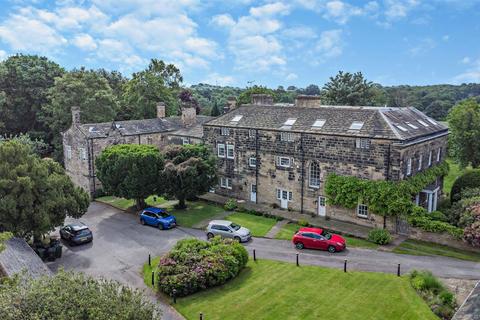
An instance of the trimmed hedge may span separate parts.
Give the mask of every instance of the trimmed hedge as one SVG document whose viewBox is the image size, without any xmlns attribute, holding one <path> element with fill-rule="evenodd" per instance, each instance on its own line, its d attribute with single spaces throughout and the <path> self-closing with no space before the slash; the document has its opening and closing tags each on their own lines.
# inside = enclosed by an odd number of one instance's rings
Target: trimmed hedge
<svg viewBox="0 0 480 320">
<path fill-rule="evenodd" d="M 223 284 L 238 275 L 248 262 L 248 252 L 242 245 L 233 240 L 216 237 L 209 242 L 196 239 L 186 239 L 178 241 L 172 250 L 161 258 L 156 271 L 157 279 L 156 284 L 160 290 L 168 295 L 178 297 L 188 295 L 207 288 Z"/>
<path fill-rule="evenodd" d="M 451 202 L 455 202 L 460 200 L 462 191 L 468 188 L 476 188 L 480 187 L 480 169 L 476 169 L 474 170 L 470 170 L 466 172 L 456 179 L 452 186 L 451 195 Z"/>
<path fill-rule="evenodd" d="M 408 219 L 409 224 L 413 226 L 413 227 L 417 227 L 425 231 L 429 232 L 433 232 L 437 233 L 446 232 L 458 239 L 461 239 L 463 236 L 463 229 L 454 226 L 446 222 L 439 221 L 433 220 L 427 216 L 409 216 Z"/>
<path fill-rule="evenodd" d="M 392 237 L 389 231 L 385 229 L 382 229 L 376 228 L 369 231 L 367 240 L 380 245 L 385 245 L 391 242 L 392 241 Z"/>
</svg>

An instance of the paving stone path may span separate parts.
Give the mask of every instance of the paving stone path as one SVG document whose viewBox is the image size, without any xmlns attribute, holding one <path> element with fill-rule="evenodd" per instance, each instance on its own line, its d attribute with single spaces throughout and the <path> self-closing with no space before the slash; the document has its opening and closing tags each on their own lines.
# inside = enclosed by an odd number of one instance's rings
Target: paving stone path
<svg viewBox="0 0 480 320">
<path fill-rule="evenodd" d="M 285 225 L 290 221 L 286 220 L 281 220 L 283 221 L 278 221 L 272 228 L 265 236 L 267 238 L 271 238 L 271 239 L 275 238 L 275 237 L 284 225 Z"/>
</svg>

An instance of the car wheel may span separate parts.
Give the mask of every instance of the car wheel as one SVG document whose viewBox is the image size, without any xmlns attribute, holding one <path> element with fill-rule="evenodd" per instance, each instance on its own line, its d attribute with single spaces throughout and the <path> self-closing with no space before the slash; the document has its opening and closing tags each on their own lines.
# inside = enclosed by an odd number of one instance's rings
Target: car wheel
<svg viewBox="0 0 480 320">
<path fill-rule="evenodd" d="M 160 223 L 159 222 L 158 227 L 160 230 L 164 230 L 164 227 L 162 223 Z"/>
<path fill-rule="evenodd" d="M 299 242 L 295 244 L 295 247 L 300 250 L 302 250 L 304 247 L 303 243 Z"/>
<path fill-rule="evenodd" d="M 140 219 L 140 223 L 143 225 L 145 225 L 145 221 L 142 219 Z"/>
<path fill-rule="evenodd" d="M 214 236 L 214 234 L 209 232 L 208 234 L 207 232 L 207 239 L 212 239 Z"/>
<path fill-rule="evenodd" d="M 235 240 L 239 242 L 240 243 L 241 242 L 241 238 L 237 236 L 235 236 L 234 239 Z"/>
<path fill-rule="evenodd" d="M 330 246 L 329 245 L 328 250 L 330 253 L 335 253 L 336 251 L 335 247 L 334 246 Z"/>
</svg>

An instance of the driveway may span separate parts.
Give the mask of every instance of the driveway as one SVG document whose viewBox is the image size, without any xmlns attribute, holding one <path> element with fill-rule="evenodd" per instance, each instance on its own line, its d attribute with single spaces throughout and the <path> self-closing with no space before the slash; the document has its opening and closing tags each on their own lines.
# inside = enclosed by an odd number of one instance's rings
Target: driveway
<svg viewBox="0 0 480 320">
<path fill-rule="evenodd" d="M 170 230 L 161 231 L 156 228 L 140 225 L 136 217 L 104 204 L 93 202 L 90 206 L 88 212 L 80 219 L 90 227 L 94 234 L 94 241 L 90 244 L 74 247 L 65 246 L 62 258 L 50 263 L 49 267 L 54 271 L 60 267 L 84 272 L 93 276 L 100 276 L 118 281 L 140 289 L 146 289 L 140 273 L 143 264 L 147 261 L 149 252 L 152 256 L 164 254 L 180 239 L 188 237 L 196 237 L 205 239 L 205 233 L 201 230 L 178 227 Z M 296 253 L 300 254 L 300 264 L 306 264 L 338 268 L 343 268 L 344 259 L 348 259 L 348 269 L 395 273 L 399 262 L 403 273 L 413 269 L 425 269 L 430 270 L 437 276 L 449 278 L 480 279 L 480 263 L 471 262 L 441 257 L 432 257 L 403 255 L 357 248 L 351 248 L 341 253 L 331 254 L 327 252 L 306 250 L 297 251 L 289 241 L 255 238 L 244 246 L 251 252 L 255 249 L 258 258 L 294 262 Z M 168 304 L 162 303 L 166 319 L 178 319 Z"/>
</svg>

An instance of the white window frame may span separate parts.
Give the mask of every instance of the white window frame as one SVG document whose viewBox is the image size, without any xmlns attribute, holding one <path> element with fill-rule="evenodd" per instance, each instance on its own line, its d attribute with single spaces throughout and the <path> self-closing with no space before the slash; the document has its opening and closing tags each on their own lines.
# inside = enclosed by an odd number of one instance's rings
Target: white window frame
<svg viewBox="0 0 480 320">
<path fill-rule="evenodd" d="M 251 157 L 248 159 L 248 163 L 249 167 L 255 168 L 257 165 L 256 157 Z"/>
<path fill-rule="evenodd" d="M 250 138 L 255 138 L 256 134 L 256 130 L 254 129 L 249 129 L 248 134 Z"/>
<path fill-rule="evenodd" d="M 418 166 L 418 171 L 421 171 L 422 170 L 423 162 L 423 154 L 421 154 L 419 155 Z"/>
<path fill-rule="evenodd" d="M 87 156 L 86 149 L 84 148 L 79 148 L 79 160 L 83 161 L 86 160 L 87 160 Z"/>
<path fill-rule="evenodd" d="M 406 172 L 407 176 L 411 175 L 412 171 L 412 158 L 408 158 L 407 161 L 407 167 Z"/>
<path fill-rule="evenodd" d="M 190 139 L 187 137 L 182 137 L 182 145 L 185 145 L 190 144 Z"/>
<path fill-rule="evenodd" d="M 226 127 L 222 127 L 221 130 L 221 135 L 224 136 L 229 136 L 230 134 L 230 128 Z"/>
<path fill-rule="evenodd" d="M 292 165 L 292 159 L 290 157 L 278 156 L 277 157 L 277 164 L 279 167 L 290 168 Z M 288 165 L 282 163 L 283 160 L 288 160 Z"/>
<path fill-rule="evenodd" d="M 66 159 L 71 159 L 72 155 L 72 147 L 68 145 L 66 145 L 65 148 L 65 155 Z"/>
<path fill-rule="evenodd" d="M 368 218 L 368 206 L 364 204 L 358 204 L 357 207 L 357 216 L 361 218 Z"/>
<path fill-rule="evenodd" d="M 437 152 L 437 160 L 435 161 L 440 162 L 441 158 L 441 152 L 442 148 L 440 147 Z"/>
<path fill-rule="evenodd" d="M 232 144 L 227 144 L 226 147 L 226 158 L 229 159 L 234 159 L 235 155 L 234 157 L 235 152 L 234 149 L 234 145 Z M 231 152 L 231 156 L 230 154 Z"/>
<path fill-rule="evenodd" d="M 428 166 L 429 168 L 432 164 L 432 152 L 430 149 L 429 153 L 428 162 Z"/>
<path fill-rule="evenodd" d="M 226 154 L 226 151 L 225 144 L 221 143 L 223 144 L 218 143 L 220 144 L 217 144 L 217 153 L 218 157 L 225 158 Z"/>
<path fill-rule="evenodd" d="M 225 177 L 221 177 L 220 180 L 220 186 L 223 188 L 228 189 L 232 189 L 232 179 L 230 178 Z"/>
<path fill-rule="evenodd" d="M 281 200 L 281 194 L 282 190 L 278 188 L 276 190 L 276 196 L 277 200 Z"/>
<path fill-rule="evenodd" d="M 293 200 L 293 192 L 284 189 L 276 188 L 276 199 L 278 200 L 282 200 L 282 196 L 284 192 L 285 193 L 287 194 L 287 200 L 288 202 L 292 202 Z"/>
<path fill-rule="evenodd" d="M 291 132 L 281 132 L 280 135 L 280 140 L 282 141 L 289 142 L 293 142 L 294 140 L 294 134 Z"/>
<path fill-rule="evenodd" d="M 311 162 L 310 166 L 309 167 L 309 187 L 318 189 L 320 186 L 320 177 L 321 171 L 318 162 Z M 313 177 L 312 175 L 312 171 L 314 167 L 318 169 L 318 177 Z"/>
<path fill-rule="evenodd" d="M 366 138 L 357 138 L 356 141 L 356 148 L 361 149 L 369 149 L 370 147 L 370 139 Z"/>
</svg>

